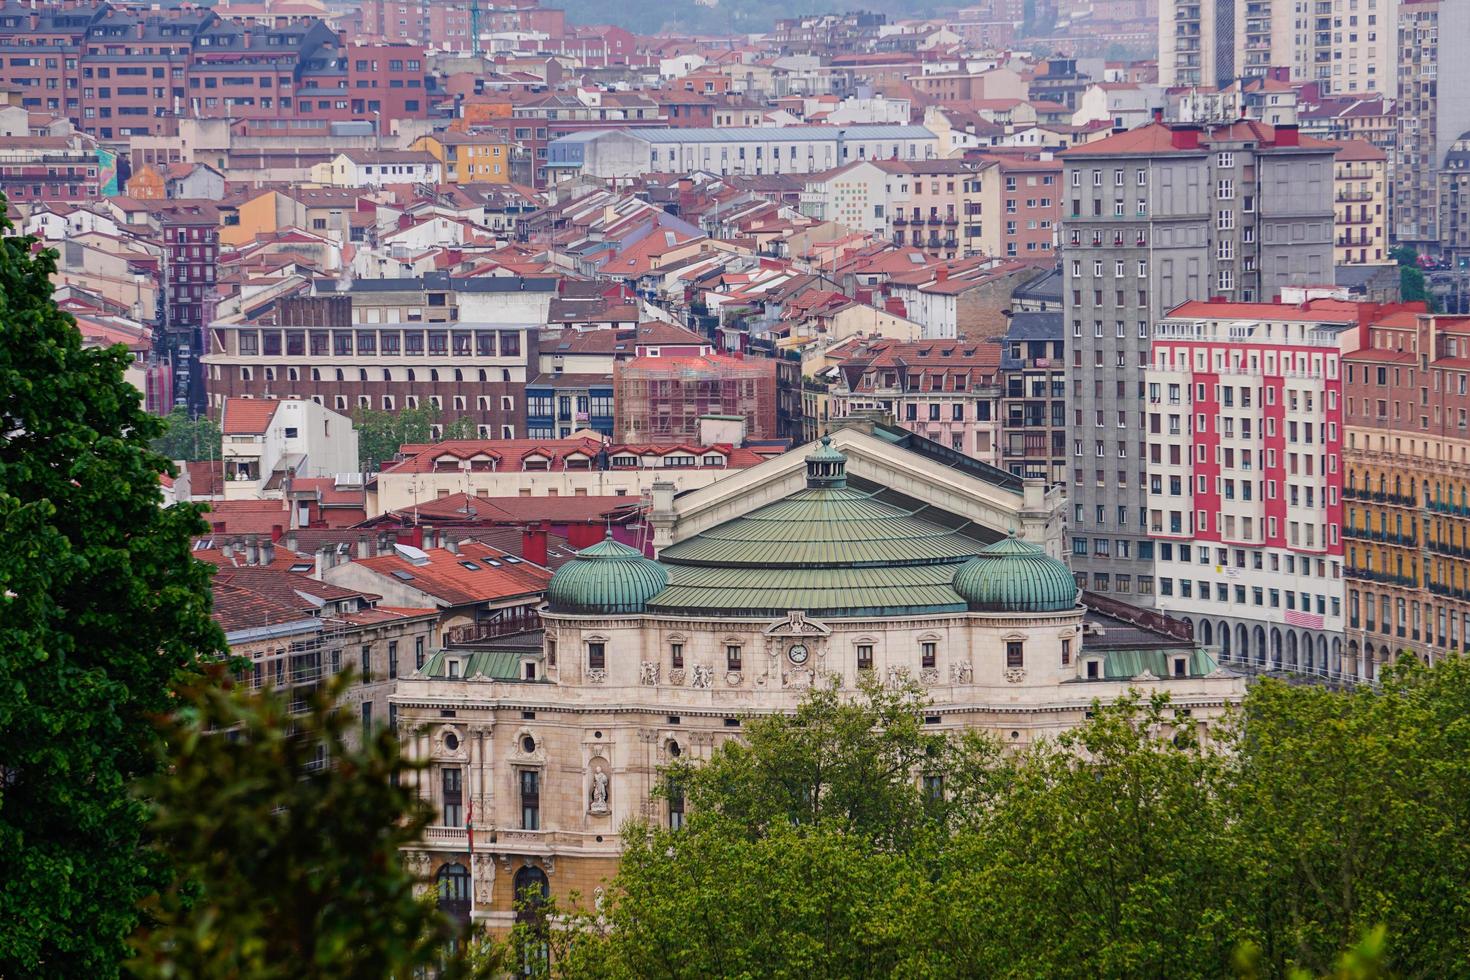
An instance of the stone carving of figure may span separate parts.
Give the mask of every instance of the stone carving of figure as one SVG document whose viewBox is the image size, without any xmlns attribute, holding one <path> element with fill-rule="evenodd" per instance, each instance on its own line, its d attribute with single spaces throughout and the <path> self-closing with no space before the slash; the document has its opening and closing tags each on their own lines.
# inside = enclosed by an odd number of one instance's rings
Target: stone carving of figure
<svg viewBox="0 0 1470 980">
<path fill-rule="evenodd" d="M 712 682 L 712 668 L 707 665 L 701 664 L 696 664 L 693 669 L 693 674 L 692 687 L 698 689 L 706 689 L 710 687 Z"/>
<path fill-rule="evenodd" d="M 950 663 L 951 682 L 957 684 L 969 684 L 972 680 L 972 665 L 967 661 L 959 661 Z"/>
<path fill-rule="evenodd" d="M 475 877 L 474 886 L 476 904 L 482 909 L 490 907 L 493 897 L 493 888 L 495 876 L 494 858 L 490 855 L 476 854 L 474 867 Z"/>
<path fill-rule="evenodd" d="M 891 665 L 887 667 L 886 674 L 887 686 L 897 688 L 903 683 L 904 677 L 904 672 L 897 666 Z"/>
<path fill-rule="evenodd" d="M 605 770 L 600 766 L 596 766 L 591 776 L 591 800 L 589 808 L 590 813 L 600 815 L 607 814 L 609 810 L 608 798 L 609 778 Z"/>
<path fill-rule="evenodd" d="M 645 685 L 654 686 L 658 684 L 660 667 L 659 663 L 652 661 L 642 661 L 640 669 L 640 682 Z"/>
</svg>

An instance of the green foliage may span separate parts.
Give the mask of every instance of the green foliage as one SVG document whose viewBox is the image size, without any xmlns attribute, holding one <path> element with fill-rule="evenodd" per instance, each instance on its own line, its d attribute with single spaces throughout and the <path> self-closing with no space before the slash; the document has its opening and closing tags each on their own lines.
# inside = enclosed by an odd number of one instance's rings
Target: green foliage
<svg viewBox="0 0 1470 980">
<path fill-rule="evenodd" d="M 163 419 L 164 432 L 150 442 L 150 449 L 170 460 L 199 461 L 211 461 L 220 459 L 222 446 L 222 435 L 219 426 L 206 416 L 192 419 L 184 408 L 176 408 Z"/>
<path fill-rule="evenodd" d="M 437 439 L 432 435 L 432 425 L 441 424 L 442 412 L 431 404 L 417 408 L 406 408 L 396 412 L 380 411 L 364 408 L 357 409 L 352 418 L 359 437 L 359 453 L 361 464 L 365 470 L 377 468 L 394 457 L 402 445 L 410 443 L 429 443 L 455 439 L 471 439 L 477 436 L 477 426 L 469 417 L 461 417 L 443 424 L 441 433 Z"/>
<path fill-rule="evenodd" d="M 1090 720 L 1073 732 L 1007 754 L 985 736 L 945 737 L 924 727 L 918 692 L 864 689 L 855 699 L 814 691 L 795 716 L 747 720 L 743 740 L 725 744 L 702 766 L 679 763 L 665 771 L 684 790 L 689 820 L 680 832 L 636 824 L 626 827 L 623 864 L 598 914 L 566 917 L 544 973 L 565 977 L 876 976 L 1327 977 L 1348 980 L 1403 976 L 1470 976 L 1470 718 L 1470 660 L 1452 657 L 1430 669 L 1412 660 L 1384 672 L 1381 688 L 1343 692 L 1266 680 L 1252 687 L 1243 710 L 1206 731 L 1159 696 L 1094 705 Z M 929 800 L 921 775 L 943 778 L 944 801 Z"/>
<path fill-rule="evenodd" d="M 208 617 L 208 572 L 190 557 L 190 535 L 207 530 L 194 507 L 160 507 L 159 477 L 171 467 L 148 447 L 163 426 L 140 409 L 140 395 L 123 378 L 132 357 L 122 348 L 84 350 L 76 325 L 51 302 L 55 252 L 32 253 L 33 239 L 9 236 L 10 223 L 0 220 L 0 540 L 0 820 L 0 976 L 115 976 L 136 918 L 135 904 L 156 883 L 159 868 L 139 850 L 146 809 L 127 792 L 130 779 L 156 770 L 158 736 L 149 719 L 170 707 L 169 686 L 203 654 L 222 648 L 222 638 Z"/>
<path fill-rule="evenodd" d="M 1393 248 L 1389 254 L 1400 266 L 1400 289 L 1401 299 L 1405 302 L 1424 301 L 1429 312 L 1437 312 L 1437 301 L 1429 291 L 1425 274 L 1418 264 L 1418 253 L 1410 246 L 1405 245 Z"/>
<path fill-rule="evenodd" d="M 400 848 L 418 840 L 431 815 L 411 787 L 413 766 L 400 755 L 394 734 L 385 728 L 359 748 L 350 746 L 346 732 L 356 721 L 335 703 L 350 680 L 346 673 L 311 697 L 309 713 L 293 717 L 287 697 L 270 691 L 250 695 L 210 678 L 183 691 L 186 707 L 165 719 L 170 772 L 147 781 L 141 789 L 153 801 L 155 845 L 178 865 L 178 877 L 146 906 L 148 922 L 135 938 L 134 972 L 141 977 L 409 977 L 442 961 L 456 932 L 450 920 L 413 893 L 414 877 L 402 866 Z M 452 954 L 443 975 L 491 976 L 502 962 L 494 950 L 471 944 L 472 955 Z"/>
</svg>

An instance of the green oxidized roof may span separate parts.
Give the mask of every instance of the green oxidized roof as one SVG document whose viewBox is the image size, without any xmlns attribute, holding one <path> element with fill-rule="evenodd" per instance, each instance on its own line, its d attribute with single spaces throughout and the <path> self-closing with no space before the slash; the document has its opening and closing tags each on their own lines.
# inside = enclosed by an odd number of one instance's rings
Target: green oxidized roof
<svg viewBox="0 0 1470 980">
<path fill-rule="evenodd" d="M 807 457 L 807 489 L 663 549 L 659 561 L 668 568 L 668 586 L 647 602 L 649 611 L 725 615 L 782 615 L 793 608 L 824 616 L 878 616 L 965 611 L 967 605 L 949 586 L 956 569 L 980 550 L 982 544 L 846 485 L 845 456 L 826 440 Z"/>
<path fill-rule="evenodd" d="M 1048 555 L 1038 546 L 1018 540 L 1013 535 L 985 548 L 958 571 L 953 580 L 953 588 L 968 604 L 970 609 L 980 611 L 1032 612 L 1064 611 L 1076 607 L 1078 590 L 1073 575 L 1064 563 Z"/>
<path fill-rule="evenodd" d="M 646 601 L 665 587 L 669 576 L 666 568 L 629 546 L 609 538 L 579 551 L 553 575 L 548 587 L 547 598 L 553 612 L 623 614 L 643 612 Z"/>
</svg>

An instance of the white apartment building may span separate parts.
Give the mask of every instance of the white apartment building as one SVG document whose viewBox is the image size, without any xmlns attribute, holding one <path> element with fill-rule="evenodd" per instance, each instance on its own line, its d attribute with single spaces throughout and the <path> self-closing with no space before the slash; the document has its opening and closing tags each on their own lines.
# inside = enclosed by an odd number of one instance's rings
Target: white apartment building
<svg viewBox="0 0 1470 980">
<path fill-rule="evenodd" d="M 1343 625 L 1342 444 L 1342 356 L 1358 348 L 1357 304 L 1315 301 L 1303 305 L 1190 302 L 1170 312 L 1153 330 L 1150 368 L 1146 370 L 1149 534 L 1154 543 L 1158 609 L 1193 623 L 1197 640 L 1219 649 L 1222 659 L 1268 668 L 1327 674 L 1339 668 Z M 1074 539 L 1074 551 L 1090 544 Z"/>
</svg>

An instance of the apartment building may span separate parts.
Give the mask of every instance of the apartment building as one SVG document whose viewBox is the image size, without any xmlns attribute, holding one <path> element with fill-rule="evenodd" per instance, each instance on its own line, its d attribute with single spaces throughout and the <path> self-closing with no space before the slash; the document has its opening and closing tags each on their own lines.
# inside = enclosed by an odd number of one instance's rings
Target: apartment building
<svg viewBox="0 0 1470 980">
<path fill-rule="evenodd" d="M 1419 310 L 1394 310 L 1372 321 L 1363 347 L 1347 359 L 1345 380 L 1347 441 L 1345 449 L 1346 631 L 1347 668 L 1363 678 L 1375 678 L 1380 667 L 1406 649 L 1428 661 L 1470 647 L 1470 317 L 1431 316 Z"/>
<path fill-rule="evenodd" d="M 1222 658 L 1261 668 L 1336 676 L 1342 671 L 1343 586 L 1343 360 L 1360 345 L 1360 318 L 1375 307 L 1329 300 L 1298 303 L 1188 302 L 1170 311 L 1154 327 L 1147 383 L 1147 519 L 1155 554 L 1156 607 L 1194 624 L 1196 640 L 1219 648 Z M 1110 538 L 1073 537 L 1074 554 L 1110 547 Z M 1126 595 L 1116 575 L 1103 585 Z"/>
<path fill-rule="evenodd" d="M 1387 232 L 1388 189 L 1387 156 L 1382 150 L 1363 141 L 1341 141 L 1334 163 L 1333 197 L 1335 213 L 1334 260 L 1337 265 L 1381 264 L 1391 262 Z"/>
<path fill-rule="evenodd" d="M 1068 414 L 1073 535 L 1090 541 L 1109 540 L 1107 554 L 1073 555 L 1073 568 L 1093 591 L 1111 591 L 1123 575 L 1134 602 L 1152 603 L 1155 547 L 1147 532 L 1147 448 L 1143 425 L 1145 382 L 1154 322 L 1185 301 L 1215 296 L 1252 304 L 1277 297 L 1284 287 L 1322 284 L 1333 278 L 1332 144 L 1300 137 L 1295 128 L 1242 122 L 1203 133 L 1196 126 L 1153 124 L 1064 152 L 1067 200 L 1063 230 L 1064 311 L 1071 362 Z"/>
<path fill-rule="evenodd" d="M 525 385 L 535 374 L 537 331 L 546 320 L 555 280 L 500 277 L 460 279 L 436 273 L 421 278 L 325 283 L 314 296 L 283 300 L 271 322 L 212 323 L 209 328 L 209 348 L 204 360 L 211 413 L 217 414 L 227 397 L 309 398 L 338 413 L 349 414 L 360 408 L 392 412 L 408 408 L 436 408 L 446 422 L 469 417 L 484 438 L 515 438 L 525 434 Z"/>
<path fill-rule="evenodd" d="M 1460 0 L 1402 0 L 1398 20 L 1398 51 L 1397 154 L 1393 161 L 1394 185 L 1392 212 L 1393 238 L 1397 244 L 1408 244 L 1425 253 L 1437 254 L 1458 236 L 1447 220 L 1449 181 L 1456 178 L 1447 172 L 1454 146 L 1470 132 L 1470 81 L 1470 59 L 1456 57 L 1439 58 L 1441 38 L 1453 44 L 1470 36 L 1470 4 Z"/>
<path fill-rule="evenodd" d="M 108 142 L 136 136 L 168 136 L 180 118 L 382 120 L 427 116 L 423 48 L 416 44 L 368 45 L 348 42 L 319 18 L 305 18 L 268 25 L 227 20 L 207 9 L 182 5 L 151 10 L 119 8 L 105 2 L 37 5 L 8 0 L 0 5 L 0 81 L 19 88 L 23 108 L 66 116 L 86 134 Z"/>
<path fill-rule="evenodd" d="M 1393 93 L 1396 86 L 1396 15 L 1400 0 L 1363 0 L 1346 6 L 1326 0 L 1310 0 L 1296 5 L 1298 13 L 1294 22 L 1292 76 L 1297 80 L 1316 82 L 1323 94 L 1362 94 Z"/>
<path fill-rule="evenodd" d="M 833 419 L 879 412 L 892 418 L 896 424 L 941 445 L 992 465 L 999 465 L 1001 347 L 992 343 L 951 340 L 909 342 L 875 339 L 862 344 L 838 365 L 838 375 L 828 392 L 828 412 Z"/>
<path fill-rule="evenodd" d="M 592 130 L 569 134 L 550 142 L 547 169 L 559 180 L 581 175 L 607 179 L 631 179 L 648 172 L 677 173 L 702 170 L 723 175 L 802 174 L 828 170 L 854 160 L 924 160 L 936 157 L 937 137 L 922 126 L 862 125 L 845 127 L 817 126 L 701 128 L 638 128 L 627 130 Z"/>
<path fill-rule="evenodd" d="M 1031 259 L 1048 258 L 1054 254 L 1062 216 L 1062 161 L 1048 152 L 1044 152 L 1037 158 L 1011 156 L 979 157 L 977 161 L 978 172 L 967 180 L 963 202 L 962 254 Z"/>
<path fill-rule="evenodd" d="M 1065 334 L 1062 313 L 1058 311 L 1016 311 L 1010 319 L 1010 325 L 1002 343 L 1000 377 L 1002 388 L 999 413 L 1001 428 L 1001 466 L 1019 477 L 1045 479 L 1049 486 L 1066 483 L 1067 460 Z"/>
<path fill-rule="evenodd" d="M 1254 77 L 1266 74 L 1272 67 L 1292 64 L 1296 7 L 1302 5 L 1285 0 L 1163 0 L 1158 4 L 1159 28 L 1159 81 L 1165 88 L 1187 86 L 1227 86 L 1238 77 Z"/>
</svg>

